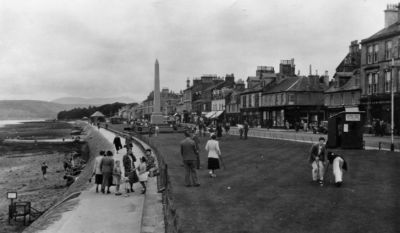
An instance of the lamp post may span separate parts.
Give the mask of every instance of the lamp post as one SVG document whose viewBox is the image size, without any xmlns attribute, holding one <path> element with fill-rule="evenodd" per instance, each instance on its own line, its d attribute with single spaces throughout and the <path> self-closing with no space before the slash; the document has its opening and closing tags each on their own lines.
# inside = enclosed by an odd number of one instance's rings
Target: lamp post
<svg viewBox="0 0 400 233">
<path fill-rule="evenodd" d="M 394 62 L 394 58 L 392 58 L 391 65 L 392 65 L 391 74 L 391 143 L 390 150 L 393 151 L 394 151 L 394 88 L 393 75 L 393 71 L 395 66 Z"/>
</svg>

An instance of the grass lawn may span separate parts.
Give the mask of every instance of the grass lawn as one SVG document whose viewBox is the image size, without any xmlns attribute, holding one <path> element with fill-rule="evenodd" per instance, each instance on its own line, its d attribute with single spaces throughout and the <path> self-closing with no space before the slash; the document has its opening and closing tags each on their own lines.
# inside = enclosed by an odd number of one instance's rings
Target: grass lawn
<svg viewBox="0 0 400 233">
<path fill-rule="evenodd" d="M 256 232 L 280 233 L 285 232 L 304 232 L 367 233 L 400 232 L 400 154 L 391 152 L 366 151 L 350 150 L 337 152 L 344 155 L 349 165 L 349 171 L 345 174 L 343 187 L 337 188 L 329 184 L 322 188 L 311 183 L 311 167 L 308 163 L 309 144 L 285 141 L 254 138 L 244 141 L 235 136 L 222 137 L 220 145 L 227 170 L 219 170 L 215 179 L 209 178 L 206 168 L 207 155 L 204 149 L 206 139 L 201 138 L 201 158 L 202 168 L 197 172 L 201 186 L 188 188 L 184 186 L 184 170 L 179 152 L 179 143 L 183 138 L 183 134 L 162 134 L 152 138 L 168 163 L 174 200 L 178 213 L 181 230 L 188 233 Z M 332 177 L 330 168 L 328 174 Z"/>
</svg>

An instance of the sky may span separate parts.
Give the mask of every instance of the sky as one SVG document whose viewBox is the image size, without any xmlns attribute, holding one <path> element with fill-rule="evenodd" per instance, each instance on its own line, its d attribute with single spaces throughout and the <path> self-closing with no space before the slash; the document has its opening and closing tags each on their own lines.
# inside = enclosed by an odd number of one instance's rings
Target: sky
<svg viewBox="0 0 400 233">
<path fill-rule="evenodd" d="M 274 66 L 278 72 L 280 59 L 295 59 L 296 71 L 300 70 L 300 74 L 308 75 L 310 63 L 314 72 L 321 74 L 327 69 L 331 77 L 336 67 L 347 53 L 351 41 L 365 39 L 384 27 L 384 10 L 389 2 L 382 0 L 285 0 L 218 0 L 114 0 L 0 0 L 0 99 L 30 99 L 50 101 L 62 97 L 108 97 L 127 96 L 142 102 L 154 86 L 154 65 L 156 58 L 159 60 L 161 85 L 177 92 L 186 88 L 186 78 L 199 77 L 204 74 L 214 74 L 221 76 L 233 73 L 237 79 L 246 80 L 248 76 L 254 76 L 257 66 Z"/>
</svg>

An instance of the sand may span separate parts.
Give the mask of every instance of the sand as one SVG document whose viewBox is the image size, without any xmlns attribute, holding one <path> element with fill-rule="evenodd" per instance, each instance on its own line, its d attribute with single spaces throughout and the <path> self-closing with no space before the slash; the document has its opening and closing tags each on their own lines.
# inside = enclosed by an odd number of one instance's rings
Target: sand
<svg viewBox="0 0 400 233">
<path fill-rule="evenodd" d="M 0 188 L 1 192 L 0 199 L 0 233 L 7 232 L 22 232 L 25 227 L 22 223 L 18 223 L 12 222 L 12 226 L 8 224 L 8 206 L 10 201 L 5 198 L 8 191 L 18 191 L 18 201 L 30 201 L 33 208 L 40 211 L 44 211 L 56 202 L 58 198 L 67 190 L 64 178 L 63 159 L 65 154 L 74 151 L 80 151 L 82 145 L 70 142 L 54 144 L 50 142 L 46 142 L 34 144 L 18 143 L 0 143 Z M 47 136 L 50 138 L 54 137 L 67 136 L 70 131 L 65 124 L 57 124 L 53 123 L 43 124 L 44 123 L 36 124 L 29 123 L 32 129 L 33 134 Z M 23 131 L 25 136 L 29 136 L 29 127 L 22 125 L 13 125 L 11 132 L 19 131 Z M 44 160 L 49 166 L 46 179 L 42 177 L 41 164 Z"/>
</svg>

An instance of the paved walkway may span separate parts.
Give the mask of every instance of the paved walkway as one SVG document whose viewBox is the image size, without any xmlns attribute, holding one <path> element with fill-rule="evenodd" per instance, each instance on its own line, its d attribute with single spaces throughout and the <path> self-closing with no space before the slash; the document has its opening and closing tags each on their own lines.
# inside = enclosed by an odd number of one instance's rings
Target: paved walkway
<svg viewBox="0 0 400 233">
<path fill-rule="evenodd" d="M 95 185 L 89 189 L 82 192 L 78 199 L 79 203 L 70 211 L 63 213 L 61 218 L 41 233 L 70 233 L 74 232 L 85 233 L 137 233 L 141 232 L 141 223 L 145 196 L 140 194 L 141 188 L 138 182 L 135 186 L 135 193 L 128 195 L 114 196 L 114 188 L 111 189 L 112 194 L 95 193 Z M 101 128 L 100 131 L 111 143 L 116 135 Z M 135 145 L 133 151 L 139 162 L 139 157 L 143 156 L 143 152 Z M 122 157 L 125 152 L 123 149 L 119 154 L 114 153 L 114 159 L 121 161 L 122 166 Z M 123 145 L 124 140 L 121 138 Z"/>
<path fill-rule="evenodd" d="M 310 143 L 317 143 L 320 136 L 327 138 L 327 134 L 314 134 L 311 132 L 306 132 L 302 131 L 296 132 L 293 130 L 276 129 L 254 128 L 250 128 L 248 134 L 249 137 L 255 137 L 284 140 L 295 141 Z M 375 150 L 379 149 L 380 144 L 382 150 L 389 150 L 391 140 L 390 136 L 379 137 L 369 134 L 364 135 L 365 147 L 367 149 L 371 149 Z M 396 135 L 394 139 L 395 147 L 396 151 L 400 151 L 400 137 Z M 231 127 L 230 133 L 235 135 L 239 135 L 238 127 Z"/>
</svg>

